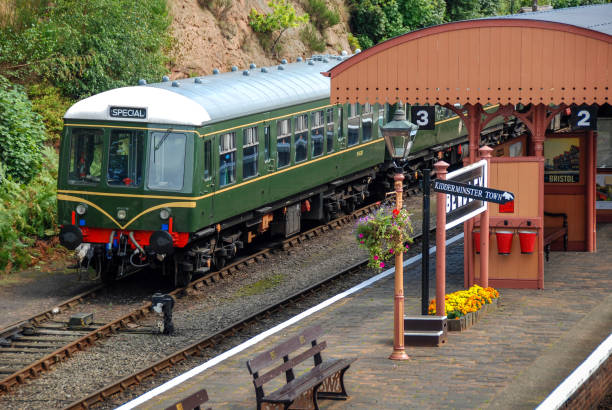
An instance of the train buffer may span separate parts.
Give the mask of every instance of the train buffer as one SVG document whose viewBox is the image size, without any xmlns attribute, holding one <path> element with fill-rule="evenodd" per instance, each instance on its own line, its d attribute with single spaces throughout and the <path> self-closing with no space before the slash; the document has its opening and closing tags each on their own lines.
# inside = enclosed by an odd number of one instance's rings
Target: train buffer
<svg viewBox="0 0 612 410">
<path fill-rule="evenodd" d="M 317 343 L 317 339 L 322 335 L 322 329 L 319 324 L 303 331 L 299 334 L 252 359 L 247 361 L 247 367 L 252 376 L 255 388 L 258 410 L 266 407 L 261 404 L 282 404 L 286 408 L 293 405 L 303 408 L 318 408 L 318 399 L 345 400 L 348 396 L 343 382 L 344 373 L 357 358 L 333 359 L 322 360 L 321 351 L 326 348 L 326 341 Z M 273 392 L 266 395 L 263 389 L 264 384 L 273 380 L 284 372 L 286 379 L 286 384 Z M 292 369 L 312 357 L 314 358 L 314 367 L 296 378 Z M 263 374 L 258 374 L 261 370 L 271 367 L 279 363 L 280 364 Z M 304 349 L 308 349 L 298 354 L 295 353 Z"/>
</svg>

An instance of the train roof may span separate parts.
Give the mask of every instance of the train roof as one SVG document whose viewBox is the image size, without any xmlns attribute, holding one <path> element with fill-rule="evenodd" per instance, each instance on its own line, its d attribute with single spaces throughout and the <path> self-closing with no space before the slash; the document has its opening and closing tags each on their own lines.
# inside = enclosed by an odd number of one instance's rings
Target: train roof
<svg viewBox="0 0 612 410">
<path fill-rule="evenodd" d="M 605 34 L 612 35 L 612 4 L 595 4 L 576 7 L 546 10 L 540 11 L 501 16 L 488 17 L 483 19 L 504 19 L 535 20 L 548 22 L 561 23 L 571 25 L 600 32 Z"/>
<path fill-rule="evenodd" d="M 206 124 L 310 102 L 326 98 L 330 95 L 330 79 L 320 74 L 329 70 L 348 57 L 344 56 L 315 56 L 305 61 L 262 68 L 255 68 L 186 79 L 114 89 L 83 99 L 69 108 L 64 117 L 65 120 L 115 120 L 191 126 L 199 127 Z"/>
</svg>

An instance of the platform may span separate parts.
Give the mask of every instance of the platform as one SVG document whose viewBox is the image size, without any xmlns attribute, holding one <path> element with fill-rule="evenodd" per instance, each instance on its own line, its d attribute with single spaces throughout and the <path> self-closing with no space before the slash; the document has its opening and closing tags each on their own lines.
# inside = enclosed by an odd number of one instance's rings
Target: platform
<svg viewBox="0 0 612 410">
<path fill-rule="evenodd" d="M 597 253 L 569 252 L 554 252 L 545 266 L 545 290 L 502 289 L 500 306 L 496 311 L 488 313 L 474 326 L 463 332 L 450 332 L 447 344 L 440 347 L 406 347 L 411 360 L 398 362 L 387 359 L 392 350 L 393 320 L 393 274 L 386 278 L 312 315 L 139 406 L 144 409 L 162 409 L 202 388 L 207 390 L 210 400 L 206 405 L 216 409 L 243 409 L 256 407 L 254 388 L 245 364 L 248 359 L 292 335 L 300 328 L 321 323 L 326 331 L 327 357 L 359 356 L 346 374 L 345 381 L 350 397 L 347 402 L 320 401 L 322 409 L 493 408 L 534 408 L 609 335 L 612 327 L 612 224 L 598 226 Z M 447 248 L 447 294 L 463 287 L 462 241 Z M 406 315 L 420 314 L 420 262 L 405 269 Z M 431 298 L 435 293 L 435 275 L 432 275 Z M 435 263 L 432 259 L 430 266 L 435 270 Z"/>
</svg>

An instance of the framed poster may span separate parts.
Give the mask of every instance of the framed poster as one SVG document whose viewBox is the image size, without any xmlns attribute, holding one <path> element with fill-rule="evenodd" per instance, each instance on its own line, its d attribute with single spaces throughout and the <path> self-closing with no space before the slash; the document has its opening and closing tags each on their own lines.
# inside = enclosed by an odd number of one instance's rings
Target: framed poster
<svg viewBox="0 0 612 410">
<path fill-rule="evenodd" d="M 580 139 L 571 137 L 569 138 L 553 138 L 547 138 L 544 142 L 544 153 L 545 159 L 544 182 L 549 183 L 567 184 L 568 183 L 579 183 L 580 179 Z"/>
</svg>

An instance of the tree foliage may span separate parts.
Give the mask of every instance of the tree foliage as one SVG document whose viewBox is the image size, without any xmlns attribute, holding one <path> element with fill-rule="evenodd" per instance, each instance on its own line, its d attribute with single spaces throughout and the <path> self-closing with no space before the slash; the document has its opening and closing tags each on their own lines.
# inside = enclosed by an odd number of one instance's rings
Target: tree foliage
<svg viewBox="0 0 612 410">
<path fill-rule="evenodd" d="M 5 78 L 0 75 L 0 138 L 2 142 L 0 146 L 0 160 L 5 178 L 20 183 L 28 183 L 40 170 L 42 159 L 42 144 L 45 139 L 45 129 L 40 115 L 33 111 L 32 105 L 22 87 L 11 83 Z"/>
<path fill-rule="evenodd" d="M 258 33 L 268 34 L 277 33 L 272 43 L 271 50 L 275 51 L 279 40 L 284 32 L 290 28 L 297 27 L 301 24 L 309 22 L 309 15 L 305 14 L 298 16 L 292 5 L 286 0 L 272 0 L 267 4 L 273 11 L 270 13 L 261 13 L 252 7 L 248 17 L 248 21 L 251 28 Z"/>
<path fill-rule="evenodd" d="M 403 19 L 399 9 L 399 5 L 397 0 L 353 0 L 351 7 L 351 17 L 350 21 L 351 31 L 355 34 L 363 48 L 368 48 L 380 42 L 408 31 L 404 26 Z"/>
<path fill-rule="evenodd" d="M 64 94 L 77 99 L 112 88 L 136 83 L 139 78 L 158 80 L 166 72 L 165 65 L 167 61 L 162 49 L 170 44 L 170 36 L 168 32 L 170 21 L 167 11 L 166 0 L 143 0 L 135 2 L 128 0 L 57 0 L 53 2 L 34 0 L 14 0 L 16 16 L 0 29 L 0 67 L 8 76 L 25 80 L 39 75 L 61 89 Z M 43 3 L 40 7 L 33 9 L 29 8 L 31 2 Z M 33 22 L 27 26 L 20 22 L 24 19 Z"/>
<path fill-rule="evenodd" d="M 318 30 L 322 31 L 339 23 L 340 21 L 340 16 L 337 10 L 333 10 L 329 8 L 324 0 L 307 0 L 304 5 L 305 10 L 308 14 L 312 23 Z"/>
</svg>

